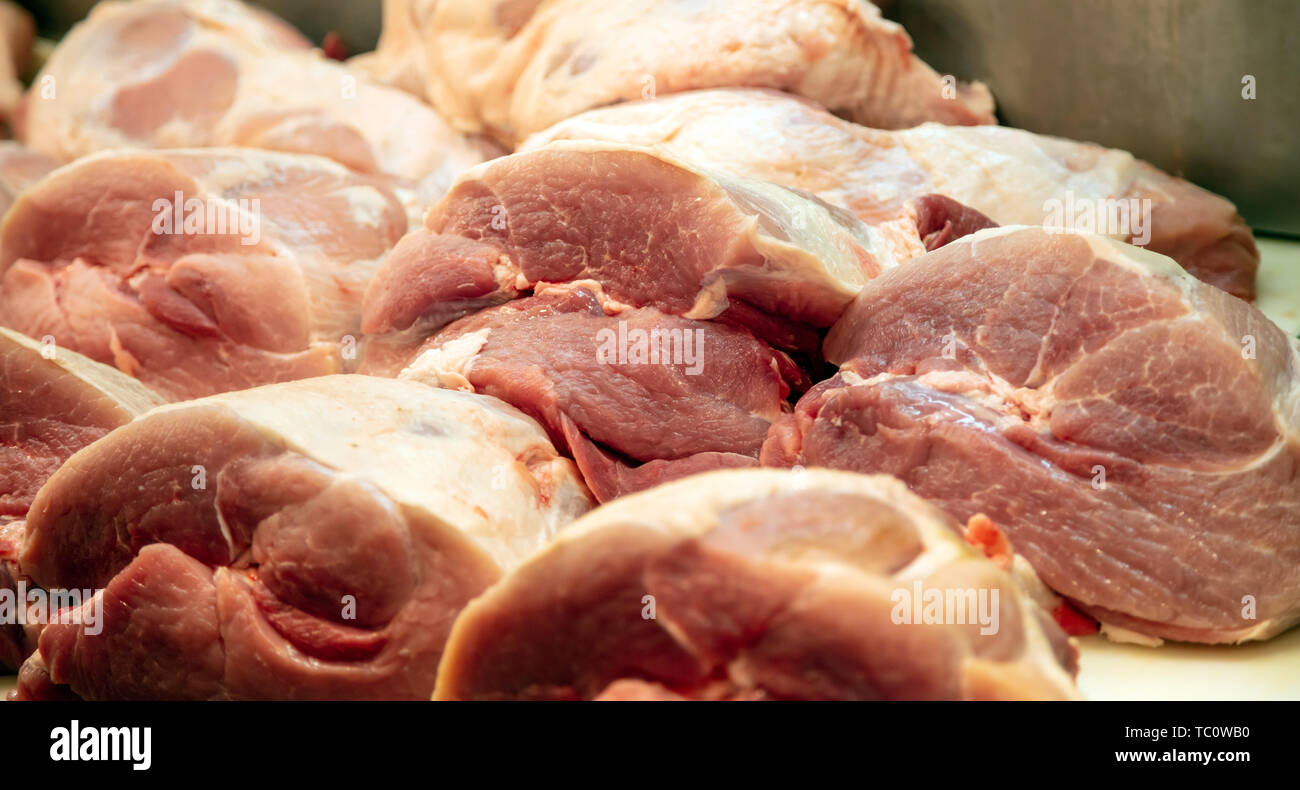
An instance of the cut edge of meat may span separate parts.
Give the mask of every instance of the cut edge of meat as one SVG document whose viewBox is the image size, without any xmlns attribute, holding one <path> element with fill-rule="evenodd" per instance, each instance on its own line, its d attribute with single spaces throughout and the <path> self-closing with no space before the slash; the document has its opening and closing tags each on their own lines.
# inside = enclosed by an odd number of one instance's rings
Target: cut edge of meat
<svg viewBox="0 0 1300 790">
<path fill-rule="evenodd" d="M 41 631 L 39 656 L 50 682 L 89 698 L 427 698 L 447 630 L 462 605 L 592 505 L 571 462 L 558 457 L 538 425 L 500 401 L 391 379 L 334 375 L 162 406 L 82 451 L 40 490 L 21 559 L 33 578 L 53 587 L 102 588 L 90 604 L 104 613 L 102 637 L 76 623 L 51 623 Z M 348 594 L 355 599 L 355 615 L 346 615 Z M 128 654 L 152 650 L 143 664 Z"/>
<path fill-rule="evenodd" d="M 978 569 L 979 578 L 996 579 L 1013 600 L 1019 649 L 989 643 L 954 667 L 916 669 L 918 679 L 933 674 L 951 682 L 909 692 L 889 687 L 889 680 L 874 688 L 883 696 L 911 697 L 948 691 L 967 698 L 1030 697 L 1078 699 L 1069 668 L 1076 647 L 1015 583 L 962 539 L 953 522 L 891 478 L 822 470 L 788 471 L 750 469 L 710 472 L 677 481 L 600 506 L 470 604 L 454 626 L 440 669 L 435 699 L 595 698 L 617 679 L 661 683 L 676 695 L 690 695 L 716 683 L 732 686 L 727 694 L 788 696 L 780 687 L 781 670 L 765 675 L 764 656 L 797 672 L 807 664 L 853 680 L 846 692 L 861 693 L 875 681 L 853 673 L 853 639 L 831 613 L 847 600 L 891 598 L 889 578 L 900 588 L 927 580 L 973 578 L 956 568 Z M 903 533 L 874 533 L 854 524 L 803 524 L 797 528 L 760 524 L 783 499 L 821 495 L 859 497 L 877 502 L 882 512 L 907 524 L 917 545 L 904 553 Z M 670 601 L 671 588 L 658 584 L 658 602 L 641 597 L 655 586 L 654 578 L 699 580 L 698 596 Z M 789 656 L 763 638 L 773 628 L 796 640 Z M 799 643 L 800 623 L 821 630 L 812 648 Z M 758 608 L 773 593 L 786 604 L 763 615 Z M 883 663 L 910 662 L 905 653 L 882 654 Z M 680 573 L 701 560 L 712 566 L 681 578 Z M 699 612 L 679 610 L 683 599 L 697 603 Z M 647 619 L 643 608 L 657 603 L 658 614 Z M 626 634 L 611 630 L 625 617 Z M 888 631 L 889 650 L 902 649 Z M 871 611 L 889 618 L 889 605 Z M 599 633 L 581 634 L 583 627 L 600 627 Z M 885 620 L 883 628 L 908 628 Z"/>
</svg>

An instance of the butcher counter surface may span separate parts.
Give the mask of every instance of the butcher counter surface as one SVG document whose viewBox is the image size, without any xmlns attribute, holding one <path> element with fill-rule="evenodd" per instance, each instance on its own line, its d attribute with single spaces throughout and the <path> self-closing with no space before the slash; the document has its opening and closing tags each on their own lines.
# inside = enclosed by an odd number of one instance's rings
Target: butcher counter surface
<svg viewBox="0 0 1300 790">
<path fill-rule="evenodd" d="M 1101 636 L 1081 638 L 1079 688 L 1089 700 L 1300 700 L 1300 627 L 1267 642 L 1233 646 L 1167 644 L 1159 648 L 1114 643 Z M 1300 335 L 1300 241 L 1259 238 L 1262 264 L 1258 279 L 1260 309 L 1292 336 Z M 0 700 L 5 697 L 14 684 L 14 676 L 0 676 Z"/>
</svg>

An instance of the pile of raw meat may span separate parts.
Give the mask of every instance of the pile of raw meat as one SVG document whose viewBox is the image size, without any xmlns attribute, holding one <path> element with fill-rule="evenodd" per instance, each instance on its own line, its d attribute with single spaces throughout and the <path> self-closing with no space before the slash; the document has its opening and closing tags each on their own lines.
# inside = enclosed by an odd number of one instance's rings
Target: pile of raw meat
<svg viewBox="0 0 1300 790">
<path fill-rule="evenodd" d="M 283 21 L 234 0 L 106 0 L 60 43 L 21 95 L 15 81 L 32 34 L 19 13 L 1 38 L 0 109 L 16 133 L 0 150 L 0 665 L 19 671 L 17 698 L 316 699 L 1076 699 L 1077 637 L 1230 643 L 1269 638 L 1300 621 L 1300 351 L 1252 305 L 1258 256 L 1250 230 L 1229 202 L 1116 150 L 996 126 L 991 91 L 937 73 L 913 55 L 907 34 L 865 0 L 387 0 L 379 50 L 345 62 L 328 59 Z M 1052 223 L 1047 205 L 1147 205 L 1146 224 Z"/>
</svg>

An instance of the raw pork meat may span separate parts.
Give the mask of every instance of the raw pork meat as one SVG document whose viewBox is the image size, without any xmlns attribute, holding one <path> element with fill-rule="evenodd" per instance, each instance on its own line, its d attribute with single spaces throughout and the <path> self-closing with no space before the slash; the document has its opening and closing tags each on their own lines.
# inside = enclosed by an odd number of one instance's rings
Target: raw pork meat
<svg viewBox="0 0 1300 790">
<path fill-rule="evenodd" d="M 429 339 L 403 375 L 432 385 L 464 389 L 496 396 L 532 415 L 546 426 L 557 446 L 569 450 L 599 502 L 672 479 L 710 469 L 754 465 L 769 426 L 784 413 L 791 380 L 800 384 L 802 376 L 789 359 L 739 328 L 667 315 L 653 308 L 606 311 L 599 289 L 562 285 L 459 320 Z"/>
<path fill-rule="evenodd" d="M 983 84 L 965 85 L 939 75 L 911 53 L 911 40 L 899 25 L 882 19 L 877 8 L 864 0 L 620 0 L 401 0 L 385 4 L 388 19 L 378 52 L 366 62 L 372 72 L 407 87 L 423 73 L 428 98 L 456 127 L 468 132 L 486 132 L 509 144 L 578 112 L 613 103 L 700 88 L 759 87 L 780 89 L 807 96 L 860 122 L 886 128 L 903 128 L 927 121 L 960 124 L 993 123 L 993 99 Z"/>
<path fill-rule="evenodd" d="M 24 518 L 39 487 L 70 455 L 147 410 L 164 402 L 140 383 L 111 368 L 52 345 L 45 345 L 11 330 L 0 328 L 0 590 L 16 591 L 17 581 L 26 579 L 18 564 L 18 551 L 24 533 Z M 0 669 L 16 669 L 34 647 L 34 629 L 8 621 L 0 625 Z"/>
<path fill-rule="evenodd" d="M 761 337 L 785 348 L 816 348 L 817 337 L 808 327 L 829 327 L 865 282 L 902 255 L 886 240 L 846 212 L 804 194 L 764 182 L 734 178 L 643 149 L 600 143 L 566 141 L 495 160 L 467 171 L 425 218 L 425 227 L 410 234 L 391 252 L 367 293 L 363 326 L 370 344 L 388 357 L 415 347 L 447 321 L 489 305 L 502 303 L 539 284 L 595 280 L 611 300 L 633 307 L 651 307 L 690 319 L 719 319 L 751 328 Z"/>
<path fill-rule="evenodd" d="M 1192 279 L 1168 258 L 1098 236 L 1011 227 L 971 235 L 871 281 L 826 338 L 825 353 L 841 372 L 802 396 L 793 414 L 775 425 L 761 453 L 765 465 L 811 465 L 893 474 L 960 521 L 982 512 L 1001 526 L 1044 581 L 1117 634 L 1216 643 L 1268 638 L 1300 620 L 1300 358 L 1295 343 L 1252 306 Z"/>
<path fill-rule="evenodd" d="M 114 369 L 57 346 L 36 341 L 11 330 L 0 328 L 0 516 L 24 517 L 39 487 L 71 454 L 164 401 L 135 380 Z"/>
<path fill-rule="evenodd" d="M 805 388 L 806 376 L 779 347 L 809 360 L 821 342 L 817 329 L 829 326 L 867 280 L 892 265 L 899 252 L 847 212 L 782 186 L 718 174 L 645 149 L 586 142 L 561 142 L 489 162 L 467 172 L 426 218 L 425 227 L 409 234 L 392 250 L 367 292 L 362 326 L 367 336 L 362 372 L 393 376 L 403 371 L 423 382 L 493 394 L 541 420 L 558 446 L 573 456 L 600 502 L 693 472 L 753 464 L 769 425 L 783 413 L 788 392 Z M 936 239 L 964 231 L 950 222 L 964 208 L 940 198 L 933 213 Z M 616 358 L 602 356 L 606 337 Z"/>
<path fill-rule="evenodd" d="M 535 422 L 493 398 L 431 388 L 411 382 L 352 375 L 291 382 L 162 407 L 84 449 L 48 481 L 31 509 L 22 560 L 24 571 L 46 588 L 102 588 L 102 634 L 75 623 L 46 625 L 27 686 L 44 676 L 85 698 L 367 698 L 428 699 L 445 639 L 459 608 L 591 506 L 570 462 L 559 457 Z"/>
<path fill-rule="evenodd" d="M 435 699 L 1073 699 L 1074 646 L 1044 612 L 1021 593 L 1014 579 L 961 540 L 955 525 L 892 478 L 824 471 L 739 470 L 695 476 L 599 507 L 467 606 L 453 628 L 438 676 Z M 933 594 L 966 604 L 919 619 L 912 612 Z"/>
<path fill-rule="evenodd" d="M 0 323 L 35 337 L 53 336 L 58 344 L 133 375 L 172 400 L 341 371 L 358 337 L 362 297 L 382 255 L 406 232 L 406 211 L 393 193 L 375 179 L 360 176 L 327 159 L 245 149 L 208 149 L 189 151 L 117 151 L 87 157 L 54 172 L 20 196 L 0 227 Z"/>
<path fill-rule="evenodd" d="M 765 180 L 810 192 L 833 204 L 848 209 L 892 239 L 896 247 L 920 254 L 915 199 L 933 192 L 945 195 L 988 216 L 998 224 L 1042 225 L 1048 222 L 1047 201 L 1073 199 L 1078 207 L 1107 198 L 1151 200 L 1148 249 L 1174 258 L 1195 276 L 1241 298 L 1253 298 L 1259 257 L 1249 228 L 1230 202 L 1187 182 L 1168 175 L 1122 151 L 998 126 L 959 127 L 929 124 L 902 131 L 881 131 L 842 120 L 809 102 L 775 91 L 738 89 L 698 91 L 594 110 L 562 122 L 524 142 L 520 150 L 530 150 L 557 140 L 593 140 L 650 147 L 740 177 Z M 1080 209 L 1061 224 L 1087 230 L 1087 214 Z M 1114 237 L 1128 242 L 1135 236 L 1131 227 Z"/>
<path fill-rule="evenodd" d="M 127 3 L 103 2 L 65 38 L 37 78 L 28 101 L 24 140 L 31 146 L 66 161 L 97 151 L 122 147 L 183 148 L 234 145 L 327 156 L 359 172 L 392 176 L 401 184 L 418 185 L 425 206 L 437 198 L 460 171 L 489 156 L 489 149 L 457 135 L 431 108 L 403 92 L 374 83 L 362 73 L 320 56 L 296 31 L 266 13 L 230 0 L 140 0 Z"/>
</svg>

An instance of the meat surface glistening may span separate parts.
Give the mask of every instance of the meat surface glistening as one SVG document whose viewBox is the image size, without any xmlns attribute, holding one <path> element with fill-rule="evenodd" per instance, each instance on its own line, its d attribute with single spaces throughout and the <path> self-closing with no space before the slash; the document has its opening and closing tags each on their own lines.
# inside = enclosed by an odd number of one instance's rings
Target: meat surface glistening
<svg viewBox="0 0 1300 790">
<path fill-rule="evenodd" d="M 52 336 L 57 344 L 131 374 L 168 399 L 194 397 L 272 382 L 341 372 L 359 338 L 362 296 L 383 255 L 406 231 L 406 212 L 400 200 L 380 181 L 356 174 L 325 158 L 247 149 L 104 152 L 62 167 L 21 194 L 0 226 L 0 323 L 35 337 Z"/>
<path fill-rule="evenodd" d="M 446 635 L 459 608 L 591 506 L 570 461 L 559 458 L 536 423 L 496 399 L 432 388 L 410 382 L 351 375 L 284 383 L 161 407 L 82 450 L 42 487 L 30 512 L 21 560 L 24 571 L 45 588 L 98 589 L 97 601 L 85 605 L 80 622 L 51 623 L 43 628 L 26 685 L 44 678 L 85 698 L 428 699 Z"/>
<path fill-rule="evenodd" d="M 1126 152 L 1000 126 L 948 126 L 932 123 L 900 131 L 873 129 L 843 120 L 807 101 L 774 91 L 736 89 L 696 91 L 593 110 L 561 122 L 525 141 L 518 150 L 527 151 L 560 140 L 588 140 L 651 147 L 687 161 L 744 178 L 765 180 L 809 192 L 850 211 L 891 239 L 897 248 L 925 252 L 918 243 L 916 199 L 931 193 L 941 194 L 979 211 L 998 224 L 1047 225 L 1052 201 L 1096 208 L 1100 200 L 1151 201 L 1144 228 L 1136 228 L 1136 215 L 1111 235 L 1123 241 L 1143 241 L 1146 248 L 1173 258 L 1196 277 L 1241 298 L 1253 299 L 1259 256 L 1249 227 L 1229 201 L 1185 181 L 1169 176 Z M 1102 233 L 1095 216 L 1081 211 L 1059 218 L 1064 226 Z"/>
<path fill-rule="evenodd" d="M 840 372 L 802 396 L 792 415 L 774 425 L 761 454 L 766 466 L 809 465 L 893 475 L 961 521 L 982 512 L 999 524 L 1044 582 L 1116 633 L 1211 643 L 1266 639 L 1300 620 L 1300 357 L 1295 342 L 1249 304 L 1193 279 L 1168 258 L 1102 237 L 1007 226 L 971 235 L 872 280 L 827 336 L 824 351 Z"/>
<path fill-rule="evenodd" d="M 820 470 L 790 472 L 750 469 L 701 474 L 618 500 L 594 510 L 468 605 L 452 630 L 438 675 L 436 699 L 1076 699 L 1074 646 L 1046 613 L 1021 592 L 1014 579 L 960 538 L 955 524 L 893 479 Z"/>
</svg>

